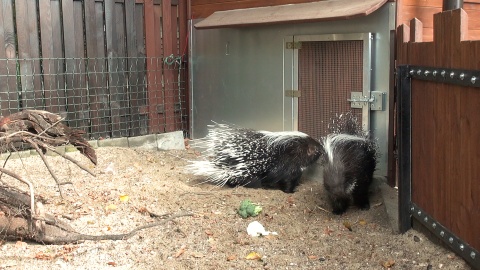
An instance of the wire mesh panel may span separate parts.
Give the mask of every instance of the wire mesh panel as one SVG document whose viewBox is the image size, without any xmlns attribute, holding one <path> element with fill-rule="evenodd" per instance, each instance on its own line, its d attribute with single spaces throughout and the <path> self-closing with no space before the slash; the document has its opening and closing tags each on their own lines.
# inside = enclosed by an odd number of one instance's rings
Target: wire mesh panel
<svg viewBox="0 0 480 270">
<path fill-rule="evenodd" d="M 299 130 L 317 138 L 327 134 L 331 131 L 329 127 L 333 118 L 340 114 L 350 111 L 361 121 L 362 109 L 351 109 L 348 100 L 351 92 L 357 91 L 361 92 L 363 87 L 363 41 L 359 40 L 347 41 L 320 41 L 302 42 L 302 45 L 298 52 L 298 74 L 299 88 L 301 95 L 298 102 L 299 114 Z"/>
<path fill-rule="evenodd" d="M 1 86 L 0 91 L 0 110 L 2 115 L 7 115 L 25 109 L 34 109 L 45 110 L 59 114 L 64 117 L 69 126 L 85 130 L 92 139 L 115 137 L 144 135 L 149 133 L 153 130 L 164 132 L 168 123 L 176 130 L 188 130 L 186 122 L 187 116 L 186 91 L 183 73 L 185 68 L 180 57 L 172 57 L 164 58 L 127 57 L 115 58 L 60 58 L 38 59 L 0 59 L 1 72 L 0 77 Z M 175 74 L 173 81 L 166 83 L 162 74 L 166 69 Z M 21 66 L 36 67 L 39 69 L 30 69 L 24 73 Z M 157 69 L 147 69 L 147 67 L 157 67 Z M 166 104 L 168 100 L 172 105 Z M 151 100 L 156 102 L 151 105 Z"/>
</svg>

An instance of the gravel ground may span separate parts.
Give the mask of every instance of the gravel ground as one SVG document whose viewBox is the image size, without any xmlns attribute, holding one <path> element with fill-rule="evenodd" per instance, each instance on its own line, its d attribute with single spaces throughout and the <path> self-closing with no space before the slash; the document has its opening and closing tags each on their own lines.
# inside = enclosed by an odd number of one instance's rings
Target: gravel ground
<svg viewBox="0 0 480 270">
<path fill-rule="evenodd" d="M 320 179 L 305 179 L 294 194 L 286 194 L 278 190 L 238 188 L 220 188 L 207 184 L 198 184 L 199 180 L 181 171 L 186 161 L 199 158 L 192 150 L 162 152 L 128 148 L 97 148 L 98 166 L 89 165 L 86 159 L 77 152 L 70 155 L 95 171 L 97 175 L 94 178 L 62 158 L 50 156 L 49 161 L 59 179 L 74 183 L 62 186 L 64 198 L 60 197 L 57 186 L 38 156 L 9 160 L 5 168 L 15 171 L 35 183 L 36 192 L 46 199 L 45 207 L 48 212 L 67 222 L 79 232 L 93 235 L 126 233 L 138 226 L 152 223 L 174 214 L 189 213 L 194 215 L 176 218 L 163 224 L 137 232 L 133 237 L 125 240 L 86 241 L 67 245 L 45 245 L 28 242 L 0 241 L 0 269 L 231 269 L 470 269 L 463 260 L 450 251 L 432 243 L 422 234 L 414 230 L 401 235 L 393 233 L 379 191 L 372 190 L 370 211 L 361 211 L 352 207 L 342 216 L 332 215 Z M 263 210 L 258 217 L 243 219 L 235 212 L 244 198 L 261 205 Z M 268 230 L 279 234 L 260 237 L 250 237 L 245 229 L 253 221 L 258 221 Z M 2 180 L 11 183 L 13 179 L 3 176 Z M 150 213 L 162 216 L 154 218 Z"/>
</svg>

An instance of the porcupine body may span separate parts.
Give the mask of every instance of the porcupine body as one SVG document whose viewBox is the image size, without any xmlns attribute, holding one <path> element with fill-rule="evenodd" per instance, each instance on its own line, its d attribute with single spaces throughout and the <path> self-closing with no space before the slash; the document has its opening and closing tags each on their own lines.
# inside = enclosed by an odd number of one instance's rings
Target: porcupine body
<svg viewBox="0 0 480 270">
<path fill-rule="evenodd" d="M 258 131 L 250 129 L 232 127 L 228 125 L 215 123 L 209 126 L 208 134 L 205 138 L 194 140 L 193 146 L 208 149 L 204 152 L 207 160 L 193 161 L 185 168 L 191 173 L 208 177 L 206 181 L 220 185 L 273 188 L 278 188 L 287 193 L 292 193 L 298 185 L 304 169 L 319 159 L 320 155 L 320 142 L 301 132 L 278 132 Z"/>
<path fill-rule="evenodd" d="M 325 152 L 323 176 L 325 188 L 334 214 L 343 214 L 352 202 L 362 210 L 366 210 L 370 208 L 368 193 L 375 169 L 377 157 L 377 146 L 373 139 L 362 131 L 360 126 L 351 114 L 347 114 L 337 120 L 337 128 L 334 133 L 328 135 L 322 139 L 322 144 Z"/>
</svg>

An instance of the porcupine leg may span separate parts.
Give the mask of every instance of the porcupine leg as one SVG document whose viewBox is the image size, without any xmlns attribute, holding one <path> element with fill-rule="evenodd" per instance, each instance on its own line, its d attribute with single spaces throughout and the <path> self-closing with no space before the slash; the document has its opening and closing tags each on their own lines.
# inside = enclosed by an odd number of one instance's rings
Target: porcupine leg
<svg viewBox="0 0 480 270">
<path fill-rule="evenodd" d="M 370 206 L 368 194 L 370 181 L 367 180 L 366 184 L 365 182 L 358 186 L 356 188 L 353 192 L 352 196 L 353 198 L 354 204 L 363 210 L 367 210 L 370 209 Z"/>
<path fill-rule="evenodd" d="M 293 193 L 298 185 L 299 185 L 300 179 L 302 175 L 301 169 L 300 171 L 294 171 L 290 176 L 280 180 L 278 183 L 278 185 L 281 190 L 286 193 Z"/>
<path fill-rule="evenodd" d="M 332 208 L 332 213 L 336 215 L 340 215 L 344 213 L 347 210 L 350 203 L 350 199 L 347 197 L 337 197 L 329 195 L 329 198 L 331 202 Z"/>
</svg>

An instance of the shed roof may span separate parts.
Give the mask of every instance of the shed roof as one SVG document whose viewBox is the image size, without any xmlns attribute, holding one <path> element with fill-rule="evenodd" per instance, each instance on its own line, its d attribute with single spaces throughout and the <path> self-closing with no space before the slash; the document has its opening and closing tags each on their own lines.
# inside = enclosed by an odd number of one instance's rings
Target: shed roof
<svg viewBox="0 0 480 270">
<path fill-rule="evenodd" d="M 252 26 L 266 24 L 291 23 L 311 22 L 340 20 L 344 20 L 358 17 L 367 16 L 385 4 L 388 0 L 325 0 L 315 2 L 283 5 L 243 9 L 240 9 L 216 12 L 194 25 L 198 29 L 204 29 L 229 27 Z"/>
</svg>

